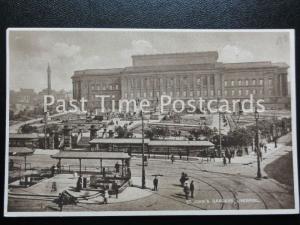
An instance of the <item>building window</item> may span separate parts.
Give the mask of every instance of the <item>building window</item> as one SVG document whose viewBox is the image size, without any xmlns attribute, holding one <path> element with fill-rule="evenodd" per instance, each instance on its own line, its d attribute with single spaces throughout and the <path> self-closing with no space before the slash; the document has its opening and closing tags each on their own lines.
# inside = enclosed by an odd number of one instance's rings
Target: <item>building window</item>
<svg viewBox="0 0 300 225">
<path fill-rule="evenodd" d="M 249 84 L 248 80 L 245 80 L 245 85 L 248 86 Z"/>
<path fill-rule="evenodd" d="M 234 80 L 231 81 L 231 86 L 234 86 Z"/>
<path fill-rule="evenodd" d="M 185 90 L 183 93 L 183 97 L 187 97 L 187 92 Z"/>
<path fill-rule="evenodd" d="M 239 80 L 238 83 L 239 86 L 242 86 L 242 80 Z"/>
<path fill-rule="evenodd" d="M 221 96 L 221 91 L 222 90 L 218 89 L 218 96 Z"/>
<path fill-rule="evenodd" d="M 160 97 L 160 93 L 158 92 L 156 92 L 156 96 L 159 97 Z"/>
<path fill-rule="evenodd" d="M 256 85 L 256 80 L 254 78 L 252 81 L 252 85 Z"/>
<path fill-rule="evenodd" d="M 231 90 L 231 95 L 234 96 L 235 94 L 235 90 Z"/>
<path fill-rule="evenodd" d="M 238 92 L 239 96 L 243 95 L 242 94 L 242 90 L 240 88 Z"/>
<path fill-rule="evenodd" d="M 228 95 L 228 91 L 226 90 L 224 90 L 224 95 L 227 96 Z"/>
<path fill-rule="evenodd" d="M 214 90 L 210 90 L 210 95 L 213 96 L 214 96 Z"/>
<path fill-rule="evenodd" d="M 193 93 L 194 92 L 190 91 L 190 97 L 193 97 Z"/>
<path fill-rule="evenodd" d="M 91 86 L 91 90 L 94 90 L 95 87 L 93 83 Z"/>
<path fill-rule="evenodd" d="M 109 85 L 109 89 L 112 90 L 113 90 L 113 86 L 111 85 Z"/>
<path fill-rule="evenodd" d="M 246 90 L 245 93 L 246 96 L 250 95 L 249 94 L 249 90 Z"/>
<path fill-rule="evenodd" d="M 226 81 L 224 81 L 224 86 L 227 87 L 228 86 L 228 82 Z"/>
<path fill-rule="evenodd" d="M 204 91 L 204 96 L 207 96 L 207 90 Z"/>
<path fill-rule="evenodd" d="M 153 95 L 153 92 L 150 92 L 150 96 L 152 99 Z"/>
<path fill-rule="evenodd" d="M 255 96 L 257 92 L 256 89 L 253 89 L 253 93 Z"/>
<path fill-rule="evenodd" d="M 201 79 L 199 77 L 197 80 L 197 84 L 199 87 L 201 83 Z"/>
<path fill-rule="evenodd" d="M 273 93 L 272 89 L 269 89 L 268 93 L 269 91 L 269 95 L 272 95 Z"/>
<path fill-rule="evenodd" d="M 171 90 L 170 94 L 171 98 L 173 96 L 173 92 Z"/>
<path fill-rule="evenodd" d="M 273 81 L 270 77 L 269 79 L 269 86 L 272 86 L 273 85 Z"/>
<path fill-rule="evenodd" d="M 131 98 L 133 98 L 133 93 L 131 93 Z"/>
<path fill-rule="evenodd" d="M 177 98 L 178 97 L 180 96 L 180 92 L 178 91 L 176 94 Z"/>
<path fill-rule="evenodd" d="M 263 90 L 261 89 L 260 88 L 259 94 L 262 95 L 263 94 Z"/>
<path fill-rule="evenodd" d="M 124 96 L 127 100 L 128 95 L 126 92 L 124 95 Z"/>
<path fill-rule="evenodd" d="M 147 93 L 145 91 L 144 93 L 144 98 L 148 97 L 147 96 Z"/>
<path fill-rule="evenodd" d="M 200 91 L 197 91 L 197 96 L 200 96 Z"/>
<path fill-rule="evenodd" d="M 215 85 L 215 81 L 214 76 L 211 76 L 210 79 L 210 85 L 214 86 Z"/>
<path fill-rule="evenodd" d="M 207 86 L 207 77 L 204 77 L 203 81 L 203 85 L 206 86 Z"/>
<path fill-rule="evenodd" d="M 112 95 L 112 98 L 115 98 L 115 95 Z"/>
<path fill-rule="evenodd" d="M 119 88 L 119 85 L 116 85 L 116 90 L 120 89 Z"/>
<path fill-rule="evenodd" d="M 263 79 L 260 79 L 259 82 L 260 85 L 263 85 Z"/>
</svg>

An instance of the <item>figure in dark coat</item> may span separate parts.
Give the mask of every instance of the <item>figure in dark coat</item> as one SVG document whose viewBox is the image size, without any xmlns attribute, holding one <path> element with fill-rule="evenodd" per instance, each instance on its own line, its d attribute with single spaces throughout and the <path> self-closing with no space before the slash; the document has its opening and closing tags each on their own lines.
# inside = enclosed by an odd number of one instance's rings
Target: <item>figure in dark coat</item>
<svg viewBox="0 0 300 225">
<path fill-rule="evenodd" d="M 158 180 L 156 175 L 153 181 L 154 189 L 154 191 L 158 191 Z"/>
<path fill-rule="evenodd" d="M 190 186 L 191 198 L 194 198 L 194 184 L 193 179 L 190 184 Z"/>
</svg>

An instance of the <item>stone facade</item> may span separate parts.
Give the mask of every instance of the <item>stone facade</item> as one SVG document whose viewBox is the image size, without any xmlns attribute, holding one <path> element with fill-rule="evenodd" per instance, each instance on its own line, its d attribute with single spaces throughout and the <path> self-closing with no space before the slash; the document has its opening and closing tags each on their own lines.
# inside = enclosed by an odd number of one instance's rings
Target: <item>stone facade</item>
<svg viewBox="0 0 300 225">
<path fill-rule="evenodd" d="M 146 98 L 155 103 L 163 93 L 175 99 L 180 99 L 186 101 L 190 99 L 209 99 L 224 98 L 230 101 L 234 99 L 247 99 L 252 93 L 255 99 L 265 99 L 265 105 L 267 109 L 280 109 L 289 107 L 289 101 L 287 75 L 288 65 L 283 63 L 259 62 L 231 63 L 224 63 L 218 62 L 218 52 L 200 52 L 198 53 L 180 53 L 172 54 L 140 55 L 132 56 L 133 66 L 119 69 L 111 69 L 89 70 L 75 71 L 72 78 L 73 82 L 73 98 L 78 100 L 82 97 L 88 100 L 88 108 L 92 110 L 100 107 L 100 99 L 95 98 L 95 95 L 108 95 L 117 102 L 121 99 L 141 99 Z M 106 109 L 111 107 L 111 99 L 107 99 L 105 103 Z"/>
</svg>

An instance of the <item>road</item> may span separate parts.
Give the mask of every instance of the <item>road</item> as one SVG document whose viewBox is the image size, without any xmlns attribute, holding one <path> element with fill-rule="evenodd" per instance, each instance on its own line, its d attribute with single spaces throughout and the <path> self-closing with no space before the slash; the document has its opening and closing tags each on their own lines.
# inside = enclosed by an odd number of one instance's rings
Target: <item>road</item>
<svg viewBox="0 0 300 225">
<path fill-rule="evenodd" d="M 144 210 L 217 210 L 236 209 L 240 210 L 247 209 L 285 209 L 294 207 L 292 188 L 284 185 L 270 178 L 258 180 L 254 179 L 256 172 L 256 164 L 243 165 L 238 163 L 234 163 L 225 167 L 219 162 L 185 161 L 176 160 L 173 165 L 169 160 L 149 159 L 149 165 L 146 167 L 147 191 L 153 194 L 136 200 L 105 205 L 93 204 L 79 204 L 76 206 L 64 205 L 64 211 L 92 211 L 133 210 L 135 211 Z M 9 201 L 9 209 L 15 211 L 50 211 L 57 210 L 57 206 L 53 203 L 45 199 L 43 200 L 17 199 L 11 198 Z M 179 180 L 181 172 L 185 172 L 195 184 L 195 198 L 191 201 L 186 201 L 182 188 L 179 184 Z M 141 177 L 141 165 L 140 158 L 133 158 L 131 164 L 133 177 Z M 156 192 L 152 191 L 152 179 L 154 174 L 162 174 L 159 178 L 159 190 Z M 278 150 L 272 159 L 271 155 L 263 165 L 267 164 L 276 159 L 276 154 L 286 154 L 284 149 Z M 122 193 L 119 197 L 122 198 Z"/>
</svg>

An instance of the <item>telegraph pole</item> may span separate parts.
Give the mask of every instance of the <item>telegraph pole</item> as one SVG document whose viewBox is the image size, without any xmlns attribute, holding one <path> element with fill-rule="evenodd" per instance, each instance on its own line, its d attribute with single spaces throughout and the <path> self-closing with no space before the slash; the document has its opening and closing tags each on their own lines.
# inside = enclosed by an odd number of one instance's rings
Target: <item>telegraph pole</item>
<svg viewBox="0 0 300 225">
<path fill-rule="evenodd" d="M 261 175 L 260 160 L 260 154 L 259 139 L 258 124 L 259 114 L 257 110 L 257 107 L 255 107 L 254 117 L 255 117 L 256 126 L 255 143 L 257 158 L 257 175 L 256 179 L 261 179 Z"/>
<path fill-rule="evenodd" d="M 145 189 L 145 172 L 144 157 L 144 123 L 143 116 L 143 112 L 141 109 L 142 125 L 142 189 Z"/>
<path fill-rule="evenodd" d="M 47 147 L 47 112 L 48 111 L 44 112 L 44 124 L 45 122 L 44 129 L 44 149 L 48 148 Z"/>
<path fill-rule="evenodd" d="M 141 114 L 140 112 L 142 124 L 142 189 L 145 189 L 146 188 L 145 181 L 145 171 L 144 156 L 144 125 L 143 112 L 141 107 Z M 139 103 L 139 99 L 137 99 L 137 104 Z"/>
</svg>

